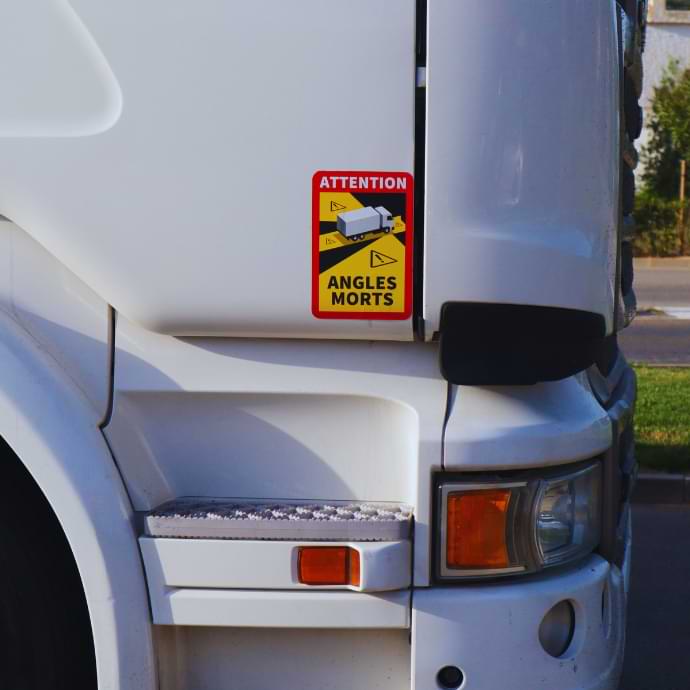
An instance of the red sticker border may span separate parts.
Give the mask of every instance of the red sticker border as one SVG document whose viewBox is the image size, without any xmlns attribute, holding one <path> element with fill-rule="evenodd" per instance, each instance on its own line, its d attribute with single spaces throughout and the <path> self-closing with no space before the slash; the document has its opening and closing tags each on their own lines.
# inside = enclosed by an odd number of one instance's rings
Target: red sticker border
<svg viewBox="0 0 690 690">
<path fill-rule="evenodd" d="M 321 319 L 360 320 L 392 320 L 400 321 L 409 319 L 412 314 L 413 288 L 414 221 L 414 180 L 412 174 L 405 172 L 379 171 L 363 171 L 317 171 L 312 177 L 312 313 L 314 317 Z M 405 285 L 404 308 L 403 312 L 324 312 L 319 309 L 319 275 L 320 201 L 320 183 L 324 176 L 333 177 L 357 177 L 361 176 L 380 177 L 404 177 L 407 181 L 405 231 Z M 344 185 L 327 191 L 355 193 L 359 190 Z M 384 190 L 375 190 L 381 194 L 400 194 L 399 190 Z"/>
</svg>

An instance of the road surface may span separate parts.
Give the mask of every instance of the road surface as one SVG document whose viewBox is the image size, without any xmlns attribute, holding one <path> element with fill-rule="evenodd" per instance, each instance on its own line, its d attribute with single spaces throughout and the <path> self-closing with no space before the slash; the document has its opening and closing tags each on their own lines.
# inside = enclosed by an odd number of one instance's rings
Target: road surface
<svg viewBox="0 0 690 690">
<path fill-rule="evenodd" d="M 619 690 L 690 690 L 690 506 L 659 506 L 637 505 L 633 509 L 633 559 L 631 589 L 628 616 L 626 655 L 623 676 Z M 641 315 L 620 337 L 622 348 L 629 360 L 669 364 L 679 363 L 690 364 L 690 320 Z M 640 309 L 690 307 L 690 260 L 635 260 L 635 289 Z"/>
<path fill-rule="evenodd" d="M 633 559 L 627 633 L 626 657 L 623 676 L 619 690 L 688 690 L 690 686 L 690 506 L 659 506 L 635 505 L 633 509 Z"/>
<path fill-rule="evenodd" d="M 628 361 L 658 364 L 690 364 L 690 320 L 684 320 L 653 317 L 638 316 L 631 326 L 622 333 L 619 338 L 620 345 Z M 687 688 L 690 689 L 690 681 Z"/>
<path fill-rule="evenodd" d="M 635 288 L 639 309 L 645 309 L 656 307 L 690 306 L 690 257 L 681 259 L 636 259 L 634 267 L 635 281 Z"/>
<path fill-rule="evenodd" d="M 688 259 L 636 259 L 635 264 L 635 288 L 640 314 L 630 327 L 620 335 L 620 342 L 623 350 L 629 361 L 663 364 L 690 364 L 690 258 Z M 661 315 L 644 315 L 652 309 L 665 309 L 670 313 L 684 318 L 671 318 Z"/>
</svg>

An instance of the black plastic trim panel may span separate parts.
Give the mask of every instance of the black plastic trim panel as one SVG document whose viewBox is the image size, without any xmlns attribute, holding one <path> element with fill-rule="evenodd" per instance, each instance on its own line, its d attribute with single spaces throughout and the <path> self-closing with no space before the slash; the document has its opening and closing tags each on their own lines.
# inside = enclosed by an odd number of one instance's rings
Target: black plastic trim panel
<svg viewBox="0 0 690 690">
<path fill-rule="evenodd" d="M 445 379 L 457 385 L 531 385 L 539 382 L 559 380 L 586 369 L 599 359 L 606 342 L 606 324 L 602 315 L 583 311 L 558 308 L 523 305 L 454 302 L 444 304 L 441 311 L 440 344 L 440 369 Z"/>
<path fill-rule="evenodd" d="M 423 315 L 424 261 L 425 156 L 426 144 L 426 89 L 418 86 L 415 89 L 415 138 L 414 171 L 415 186 L 414 191 L 414 226 L 415 230 L 413 280 L 413 319 L 415 335 L 418 340 L 425 340 L 425 332 Z M 416 64 L 418 68 L 427 66 L 427 0 L 417 0 L 416 11 Z"/>
</svg>

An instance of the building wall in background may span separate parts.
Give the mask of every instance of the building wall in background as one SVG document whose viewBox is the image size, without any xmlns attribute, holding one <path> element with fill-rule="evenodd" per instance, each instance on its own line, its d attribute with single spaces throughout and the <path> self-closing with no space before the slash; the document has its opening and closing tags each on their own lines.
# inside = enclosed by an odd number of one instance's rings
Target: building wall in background
<svg viewBox="0 0 690 690">
<path fill-rule="evenodd" d="M 650 0 L 648 20 L 646 51 L 644 57 L 645 80 L 642 101 L 645 112 L 645 119 L 649 118 L 654 88 L 659 82 L 665 68 L 671 59 L 678 59 L 682 67 L 690 67 L 690 0 Z M 647 142 L 648 132 L 646 127 L 642 134 L 641 141 L 642 147 Z"/>
</svg>

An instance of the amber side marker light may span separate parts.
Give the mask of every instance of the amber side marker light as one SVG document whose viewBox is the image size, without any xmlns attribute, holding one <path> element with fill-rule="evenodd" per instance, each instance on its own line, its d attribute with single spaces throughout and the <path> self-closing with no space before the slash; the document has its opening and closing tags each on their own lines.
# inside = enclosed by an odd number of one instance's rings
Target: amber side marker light
<svg viewBox="0 0 690 690">
<path fill-rule="evenodd" d="M 314 586 L 341 585 L 360 586 L 360 555 L 358 551 L 350 547 L 299 547 L 298 552 L 298 579 L 300 583 Z"/>
<path fill-rule="evenodd" d="M 447 518 L 446 561 L 448 568 L 461 569 L 502 569 L 510 566 L 510 562 L 506 540 L 508 508 L 510 503 L 511 493 L 510 489 L 497 488 L 456 493 L 450 493 L 447 498 Z"/>
</svg>

